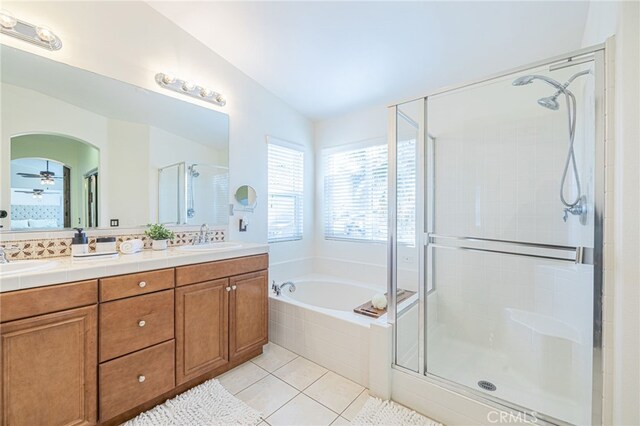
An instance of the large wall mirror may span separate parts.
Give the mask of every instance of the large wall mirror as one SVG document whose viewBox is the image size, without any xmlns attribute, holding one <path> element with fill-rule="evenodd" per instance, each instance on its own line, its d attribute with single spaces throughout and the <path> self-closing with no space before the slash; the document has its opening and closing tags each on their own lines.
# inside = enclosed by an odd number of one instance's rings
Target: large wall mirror
<svg viewBox="0 0 640 426">
<path fill-rule="evenodd" d="M 74 227 L 109 227 L 114 218 L 120 227 L 137 227 L 149 223 L 226 225 L 228 221 L 229 191 L 228 184 L 228 115 L 183 101 L 6 46 L 0 46 L 1 90 L 0 209 L 8 212 L 7 218 L 1 219 L 2 230 L 23 231 L 50 230 Z"/>
</svg>

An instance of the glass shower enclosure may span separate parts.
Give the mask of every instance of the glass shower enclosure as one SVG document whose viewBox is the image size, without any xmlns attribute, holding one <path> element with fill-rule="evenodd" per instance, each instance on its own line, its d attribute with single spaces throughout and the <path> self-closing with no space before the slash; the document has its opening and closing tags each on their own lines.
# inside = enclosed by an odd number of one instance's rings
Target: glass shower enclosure
<svg viewBox="0 0 640 426">
<path fill-rule="evenodd" d="M 198 225 L 204 223 L 215 225 L 224 225 L 228 223 L 229 210 L 228 197 L 228 184 L 229 178 L 228 167 L 214 164 L 182 162 L 158 168 L 158 222 L 164 224 L 181 224 Z"/>
<path fill-rule="evenodd" d="M 402 368 L 470 398 L 554 424 L 600 424 L 601 395 L 602 249 L 602 221 L 604 190 L 604 50 L 599 46 L 434 94 L 390 107 L 389 240 L 389 267 L 390 320 L 394 325 L 394 368 Z M 408 179 L 400 172 L 415 164 L 414 184 L 407 186 Z M 401 297 L 407 290 L 418 292 L 410 298 Z M 415 232 L 414 239 L 406 239 L 407 232 Z"/>
</svg>

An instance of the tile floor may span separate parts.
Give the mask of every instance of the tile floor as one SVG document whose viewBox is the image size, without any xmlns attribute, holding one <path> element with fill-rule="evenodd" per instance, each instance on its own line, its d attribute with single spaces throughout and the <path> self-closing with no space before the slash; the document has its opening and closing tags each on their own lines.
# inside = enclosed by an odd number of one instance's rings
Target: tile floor
<svg viewBox="0 0 640 426">
<path fill-rule="evenodd" d="M 348 425 L 365 403 L 368 397 L 367 389 L 308 360 L 273 343 L 265 346 L 263 354 L 218 377 L 222 385 L 230 392 L 243 401 L 263 414 L 262 426 Z"/>
</svg>

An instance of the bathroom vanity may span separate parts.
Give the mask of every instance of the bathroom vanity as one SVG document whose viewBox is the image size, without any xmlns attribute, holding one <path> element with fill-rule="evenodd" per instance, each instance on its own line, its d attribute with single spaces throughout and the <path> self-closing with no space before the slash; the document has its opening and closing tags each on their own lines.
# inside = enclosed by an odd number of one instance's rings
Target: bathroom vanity
<svg viewBox="0 0 640 426">
<path fill-rule="evenodd" d="M 32 425 L 36 424 L 69 425 L 118 424 L 185 390 L 222 373 L 260 354 L 268 339 L 268 257 L 266 245 L 243 244 L 241 249 L 213 254 L 194 254 L 171 250 L 166 253 L 147 253 L 79 266 L 64 258 L 56 269 L 12 279 L 37 287 L 7 291 L 4 285 L 0 294 L 1 376 L 0 394 L 2 425 Z M 61 277 L 86 276 L 91 278 L 70 282 L 46 283 Z M 125 270 L 138 272 L 118 274 Z"/>
</svg>

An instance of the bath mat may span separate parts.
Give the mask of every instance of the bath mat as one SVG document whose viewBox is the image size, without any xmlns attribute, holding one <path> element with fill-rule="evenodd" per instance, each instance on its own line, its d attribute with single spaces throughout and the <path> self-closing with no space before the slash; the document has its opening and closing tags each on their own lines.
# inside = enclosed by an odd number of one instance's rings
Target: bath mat
<svg viewBox="0 0 640 426">
<path fill-rule="evenodd" d="M 261 421 L 259 413 L 231 394 L 217 380 L 213 379 L 205 382 L 141 414 L 125 423 L 124 426 L 206 426 L 241 425 L 256 425 Z"/>
<path fill-rule="evenodd" d="M 385 401 L 370 396 L 364 406 L 351 422 L 351 425 L 363 425 L 410 426 L 442 426 L 442 424 L 423 416 L 412 410 L 391 401 Z"/>
</svg>

